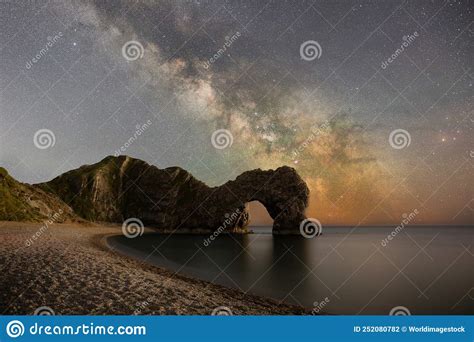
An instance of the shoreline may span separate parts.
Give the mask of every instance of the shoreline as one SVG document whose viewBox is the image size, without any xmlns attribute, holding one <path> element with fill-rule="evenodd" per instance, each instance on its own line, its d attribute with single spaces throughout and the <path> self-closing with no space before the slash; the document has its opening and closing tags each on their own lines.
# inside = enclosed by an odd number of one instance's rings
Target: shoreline
<svg viewBox="0 0 474 342">
<path fill-rule="evenodd" d="M 310 311 L 304 308 L 275 301 L 271 299 L 244 293 L 240 291 L 183 275 L 139 261 L 121 252 L 119 253 L 109 247 L 106 241 L 107 237 L 120 234 L 120 227 L 71 223 L 50 225 L 29 247 L 24 242 L 39 231 L 41 223 L 11 222 L 1 221 L 0 226 L 0 260 L 3 265 L 1 269 L 0 285 L 4 290 L 0 295 L 0 306 L 3 315 L 31 315 L 37 307 L 48 306 L 58 315 L 135 315 L 210 315 L 215 308 L 222 306 L 229 308 L 234 315 L 309 315 Z"/>
</svg>

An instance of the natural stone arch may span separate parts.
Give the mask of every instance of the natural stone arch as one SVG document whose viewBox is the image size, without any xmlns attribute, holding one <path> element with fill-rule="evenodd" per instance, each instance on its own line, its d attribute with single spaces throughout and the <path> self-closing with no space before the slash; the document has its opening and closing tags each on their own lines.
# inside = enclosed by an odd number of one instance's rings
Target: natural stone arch
<svg viewBox="0 0 474 342">
<path fill-rule="evenodd" d="M 178 232 L 182 231 L 207 232 L 216 230 L 237 231 L 248 224 L 248 213 L 245 209 L 245 203 L 257 200 L 263 204 L 274 221 L 272 230 L 276 234 L 294 233 L 299 235 L 299 225 L 305 218 L 304 212 L 308 203 L 309 190 L 305 183 L 293 168 L 286 166 L 273 170 L 255 170 L 244 172 L 235 179 L 217 187 L 210 187 L 195 178 L 188 172 L 178 167 L 160 169 L 143 161 L 124 156 L 108 157 L 96 164 L 84 166 L 66 173 L 47 183 L 39 184 L 41 188 L 55 193 L 83 217 L 93 221 L 122 222 L 131 217 L 140 219 L 147 226 Z"/>
<path fill-rule="evenodd" d="M 263 171 L 259 169 L 246 172 L 237 177 L 234 181 L 230 181 L 217 188 L 216 197 L 225 204 L 224 207 L 230 208 L 235 207 L 239 207 L 239 199 L 240 204 L 258 200 L 267 210 L 273 221 L 273 233 L 277 234 L 294 233 L 299 233 L 299 224 L 306 218 L 304 212 L 308 204 L 309 189 L 293 168 L 284 166 L 274 170 Z M 233 196 L 227 199 L 222 194 L 230 192 Z"/>
</svg>

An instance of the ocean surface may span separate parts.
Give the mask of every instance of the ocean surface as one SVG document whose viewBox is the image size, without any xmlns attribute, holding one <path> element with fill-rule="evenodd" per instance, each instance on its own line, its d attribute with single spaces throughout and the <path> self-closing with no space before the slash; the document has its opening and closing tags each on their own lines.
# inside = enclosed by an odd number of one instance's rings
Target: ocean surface
<svg viewBox="0 0 474 342">
<path fill-rule="evenodd" d="M 387 315 L 392 310 L 398 314 L 409 313 L 413 315 L 430 314 L 474 314 L 474 227 L 406 227 L 390 240 L 383 240 L 394 231 L 394 227 L 326 227 L 323 235 L 308 239 L 301 236 L 272 236 L 270 227 L 253 228 L 256 234 L 238 235 L 222 234 L 208 244 L 204 242 L 210 236 L 177 234 L 171 235 L 147 234 L 131 239 L 121 235 L 108 238 L 108 244 L 119 251 L 152 264 L 185 275 L 238 289 L 245 292 L 272 298 L 279 301 L 305 306 L 316 313 L 335 314 L 365 314 Z"/>
</svg>

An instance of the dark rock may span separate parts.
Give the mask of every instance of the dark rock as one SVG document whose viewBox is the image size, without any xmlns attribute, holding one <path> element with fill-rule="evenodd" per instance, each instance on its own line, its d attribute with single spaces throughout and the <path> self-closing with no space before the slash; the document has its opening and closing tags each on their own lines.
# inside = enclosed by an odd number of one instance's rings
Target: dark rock
<svg viewBox="0 0 474 342">
<path fill-rule="evenodd" d="M 234 180 L 217 187 L 210 187 L 195 178 L 188 172 L 178 167 L 160 169 L 143 161 L 124 156 L 108 157 L 96 164 L 84 166 L 66 173 L 48 182 L 37 185 L 43 190 L 53 192 L 74 209 L 77 214 L 88 220 L 95 221 L 122 222 L 129 218 L 138 218 L 147 226 L 174 231 L 213 231 L 220 228 L 233 232 L 244 231 L 250 217 L 244 206 L 247 202 L 258 200 L 266 207 L 274 221 L 273 232 L 278 233 L 299 233 L 299 223 L 305 219 L 304 211 L 307 206 L 309 191 L 306 185 L 293 168 L 284 166 L 274 170 L 263 171 L 259 169 L 245 172 Z"/>
</svg>

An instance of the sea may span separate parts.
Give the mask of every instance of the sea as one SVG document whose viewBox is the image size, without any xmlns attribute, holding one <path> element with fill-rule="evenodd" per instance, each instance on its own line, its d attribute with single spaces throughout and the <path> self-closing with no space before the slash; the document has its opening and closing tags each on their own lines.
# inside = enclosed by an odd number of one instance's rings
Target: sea
<svg viewBox="0 0 474 342">
<path fill-rule="evenodd" d="M 395 227 L 379 227 L 325 227 L 323 235 L 311 237 L 271 235 L 271 227 L 252 227 L 254 233 L 241 235 L 221 234 L 211 240 L 208 235 L 146 233 L 136 238 L 128 238 L 123 235 L 108 237 L 108 245 L 118 251 L 151 264 L 179 274 L 211 282 L 252 294 L 272 298 L 276 301 L 304 306 L 313 314 L 344 315 L 434 315 L 438 314 L 449 315 L 474 314 L 474 226 L 410 226 L 396 232 Z"/>
</svg>

